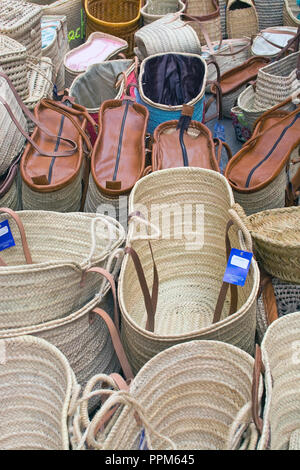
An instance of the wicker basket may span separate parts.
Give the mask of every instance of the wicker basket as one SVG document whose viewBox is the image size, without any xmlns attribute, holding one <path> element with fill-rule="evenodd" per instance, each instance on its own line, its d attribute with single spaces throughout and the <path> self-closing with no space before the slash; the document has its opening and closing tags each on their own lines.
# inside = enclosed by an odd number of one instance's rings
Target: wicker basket
<svg viewBox="0 0 300 470">
<path fill-rule="evenodd" d="M 220 11 L 218 0 L 207 0 L 203 1 L 195 0 L 186 0 L 186 5 L 185 14 L 191 17 L 194 17 L 196 21 L 192 21 L 191 25 L 196 32 L 200 40 L 201 44 L 205 44 L 211 41 L 220 41 L 222 38 Z"/>
<path fill-rule="evenodd" d="M 300 88 L 300 82 L 297 78 L 297 65 L 300 53 L 300 51 L 289 55 L 262 68 L 258 72 L 256 84 L 255 106 L 259 109 L 269 109 L 275 105 L 285 100 Z"/>
<path fill-rule="evenodd" d="M 1 450 L 69 450 L 68 419 L 69 407 L 78 394 L 78 385 L 74 374 L 67 360 L 59 350 L 44 340 L 28 336 L 23 337 L 0 340 L 0 378 L 2 386 L 0 392 L 0 408 L 6 411 L 2 413 L 1 422 L 0 445 Z"/>
<path fill-rule="evenodd" d="M 38 4 L 42 7 L 42 11 L 43 15 L 65 15 L 67 19 L 67 24 L 68 36 L 69 44 L 71 49 L 78 46 L 84 42 L 85 32 L 85 18 L 84 11 L 82 7 L 82 0 L 30 0 L 30 3 Z"/>
<path fill-rule="evenodd" d="M 300 271 L 299 248 L 300 244 L 299 231 L 299 221 L 300 207 L 290 207 L 263 211 L 245 218 L 245 223 L 249 230 L 254 241 L 257 255 L 265 270 L 267 272 L 273 276 L 285 281 L 300 284 Z"/>
<path fill-rule="evenodd" d="M 140 10 L 142 5 L 142 0 L 121 0 L 117 1 L 105 0 L 84 0 L 85 11 L 87 16 L 86 27 L 86 37 L 87 39 L 92 32 L 99 31 L 113 35 L 125 40 L 129 44 L 126 53 L 129 57 L 133 55 L 134 41 L 134 33 L 138 30 L 141 16 Z"/>
<path fill-rule="evenodd" d="M 172 13 L 182 13 L 185 8 L 185 4 L 180 0 L 147 0 L 145 4 L 141 10 L 141 14 L 143 18 L 143 24 L 146 25 L 161 18 L 167 14 Z"/>
<path fill-rule="evenodd" d="M 8 219 L 14 240 L 15 246 L 1 252 L 1 257 L 7 265 L 1 266 L 0 273 L 0 286 L 1 298 L 0 323 L 2 329 L 17 328 L 23 328 L 59 319 L 80 309 L 99 292 L 99 279 L 91 273 L 88 274 L 84 285 L 80 286 L 83 272 L 90 266 L 97 266 L 106 268 L 110 255 L 114 253 L 124 241 L 124 231 L 117 221 L 108 217 L 92 214 L 75 213 L 71 214 L 63 214 L 55 212 L 39 211 L 22 211 L 17 213 L 23 224 L 27 239 L 28 246 L 34 261 L 30 263 L 30 258 L 24 256 L 22 243 L 18 228 L 11 215 L 5 213 L 1 213 L 1 222 Z"/>
<path fill-rule="evenodd" d="M 291 446 L 295 448 L 295 444 L 296 434 L 298 434 L 297 445 L 297 449 L 300 450 L 299 431 L 300 427 L 299 406 L 300 394 L 299 390 L 300 372 L 299 350 L 300 324 L 300 312 L 296 312 L 279 319 L 272 323 L 268 329 L 261 346 L 263 363 L 265 370 L 266 402 L 264 407 L 262 435 L 258 446 L 258 450 L 266 449 L 275 450 L 288 450 Z"/>
<path fill-rule="evenodd" d="M 220 14 L 220 18 L 222 35 L 223 39 L 225 39 L 227 38 L 226 21 L 226 16 L 227 0 L 219 0 Z"/>
<path fill-rule="evenodd" d="M 1 0 L 0 5 L 0 34 L 9 36 L 19 42 L 26 47 L 27 53 L 28 55 L 40 58 L 42 54 L 41 45 L 41 22 L 42 10 L 39 6 L 31 4 L 23 0 Z"/>
<path fill-rule="evenodd" d="M 258 436 L 251 415 L 251 388 L 254 360 L 250 355 L 233 346 L 216 341 L 192 341 L 174 346 L 162 352 L 149 361 L 140 371 L 131 384 L 129 389 L 118 391 L 111 377 L 106 377 L 106 382 L 114 389 L 109 392 L 97 384 L 97 376 L 92 380 L 82 395 L 81 410 L 78 406 L 70 431 L 70 437 L 73 449 L 83 448 L 107 450 L 141 450 L 142 437 L 144 433 L 148 449 L 161 450 L 198 450 L 255 449 Z M 109 397 L 100 411 L 90 420 L 85 418 L 87 414 L 86 409 L 91 390 L 96 386 L 97 393 L 109 393 Z M 108 410 L 117 403 L 120 407 L 104 429 L 100 425 L 105 422 Z M 262 393 L 263 384 L 260 376 L 259 397 Z"/>
<path fill-rule="evenodd" d="M 283 10 L 284 0 L 255 0 L 255 5 L 257 12 L 259 20 L 259 31 L 270 27 L 275 27 L 283 25 Z"/>
<path fill-rule="evenodd" d="M 297 4 L 297 0 L 284 0 L 283 13 L 283 23 L 284 25 L 297 27 L 300 25 L 300 19 L 298 16 L 300 12 L 300 8 Z"/>
<path fill-rule="evenodd" d="M 136 91 L 136 102 L 146 106 L 149 112 L 149 118 L 147 132 L 152 134 L 157 126 L 162 123 L 167 121 L 180 119 L 183 104 L 187 104 L 194 107 L 194 111 L 192 119 L 196 121 L 202 122 L 204 115 L 204 99 L 207 69 L 206 61 L 200 56 L 195 54 L 181 53 L 171 54 L 173 53 L 168 53 L 164 54 L 155 54 L 145 59 L 141 64 L 139 78 L 139 87 Z M 158 60 L 164 60 L 168 56 L 174 56 L 180 59 L 182 58 L 187 61 L 194 62 L 194 65 L 191 73 L 193 73 L 195 78 L 195 82 L 198 86 L 198 90 L 189 102 L 174 106 L 152 101 L 145 93 L 146 84 L 144 77 L 145 70 L 148 70 L 148 77 L 149 75 L 149 71 L 154 67 L 153 63 L 157 66 Z M 177 71 L 173 70 L 174 76 L 176 76 Z M 197 61 L 197 68 L 195 65 Z"/>
<path fill-rule="evenodd" d="M 237 103 L 238 108 L 241 110 L 252 132 L 254 129 L 256 120 L 259 119 L 264 112 L 268 111 L 268 108 L 264 109 L 257 109 L 255 106 L 255 90 L 253 86 L 249 86 L 239 95 Z"/>
<path fill-rule="evenodd" d="M 135 266 L 129 254 L 125 256 L 121 271 L 119 285 L 119 299 L 122 316 L 122 335 L 124 346 L 135 372 L 139 370 L 145 362 L 159 352 L 175 344 L 194 339 L 217 339 L 237 346 L 252 354 L 254 346 L 256 307 L 255 299 L 258 291 L 259 277 L 258 268 L 254 260 L 245 285 L 238 290 L 238 304 L 233 315 L 229 315 L 230 296 L 228 296 L 219 321 L 213 324 L 213 317 L 226 265 L 225 241 L 226 225 L 232 217 L 241 228 L 239 219 L 233 208 L 234 203 L 232 192 L 226 179 L 215 171 L 188 167 L 157 171 L 141 179 L 135 186 L 130 196 L 129 205 L 129 215 L 138 209 L 159 229 L 153 230 L 151 243 L 158 272 L 159 282 L 158 301 L 154 332 L 149 331 L 145 327 L 147 316 L 140 284 L 136 273 Z M 149 287 L 152 282 L 153 263 L 150 251 L 145 240 L 144 225 L 140 225 L 140 237 L 136 236 L 136 223 L 139 218 L 132 218 L 126 242 L 138 253 Z M 240 232 L 235 224 L 230 233 L 231 245 L 235 247 L 245 247 Z M 247 239 L 247 250 L 251 251 L 251 238 L 247 230 L 243 234 Z M 201 227 L 205 227 L 203 234 L 196 224 L 196 217 Z M 160 224 L 160 210 L 165 216 Z M 157 230 L 163 234 L 157 240 Z M 187 219 L 182 227 L 183 214 Z"/>
<path fill-rule="evenodd" d="M 255 35 L 259 32 L 257 11 L 253 1 L 251 0 L 228 0 L 227 7 L 226 15 L 226 19 L 228 38 L 241 38 L 245 36 L 250 38 Z"/>
<path fill-rule="evenodd" d="M 27 64 L 26 66 L 27 55 L 26 48 L 21 44 L 7 36 L 1 34 L 0 39 L 0 67 L 3 72 L 9 77 L 16 89 L 21 99 L 25 98 L 28 92 L 27 73 Z"/>
<path fill-rule="evenodd" d="M 87 68 L 97 63 L 101 63 L 117 56 L 123 50 L 127 49 L 128 45 L 126 41 L 111 35 L 97 31 L 91 34 L 85 44 L 82 45 L 66 54 L 64 60 L 66 88 L 69 88 L 76 77 L 85 72 Z M 93 48 L 90 54 L 87 52 Z"/>
<path fill-rule="evenodd" d="M 201 53 L 201 44 L 197 35 L 193 28 L 188 24 L 173 14 L 169 14 L 139 29 L 135 34 L 135 41 L 136 45 L 135 52 L 138 57 L 141 61 L 151 55 L 164 52 L 181 52 L 199 54 Z"/>
</svg>

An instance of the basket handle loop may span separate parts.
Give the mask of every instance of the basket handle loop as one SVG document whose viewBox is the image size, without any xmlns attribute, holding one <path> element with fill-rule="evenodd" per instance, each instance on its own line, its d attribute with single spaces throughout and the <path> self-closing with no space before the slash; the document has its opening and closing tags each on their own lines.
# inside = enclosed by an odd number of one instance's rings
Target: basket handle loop
<svg viewBox="0 0 300 470">
<path fill-rule="evenodd" d="M 33 263 L 30 251 L 28 245 L 25 232 L 24 226 L 18 214 L 12 210 L 8 208 L 0 208 L 0 213 L 6 213 L 10 215 L 13 218 L 17 225 L 21 236 L 21 238 L 23 249 L 24 254 L 27 264 L 33 264 Z M 7 266 L 5 262 L 3 261 L 1 257 L 0 258 L 0 265 L 5 266 Z"/>
</svg>

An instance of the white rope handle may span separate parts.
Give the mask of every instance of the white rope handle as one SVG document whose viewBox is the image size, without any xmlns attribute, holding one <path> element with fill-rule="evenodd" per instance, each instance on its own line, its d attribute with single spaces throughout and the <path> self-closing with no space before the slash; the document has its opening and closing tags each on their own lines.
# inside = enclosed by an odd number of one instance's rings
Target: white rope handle
<svg viewBox="0 0 300 470">
<path fill-rule="evenodd" d="M 232 208 L 228 210 L 228 211 L 233 221 L 238 227 L 241 231 L 243 235 L 245 246 L 247 250 L 248 251 L 252 253 L 253 251 L 253 247 L 251 235 L 249 231 L 244 223 L 235 209 Z"/>
</svg>

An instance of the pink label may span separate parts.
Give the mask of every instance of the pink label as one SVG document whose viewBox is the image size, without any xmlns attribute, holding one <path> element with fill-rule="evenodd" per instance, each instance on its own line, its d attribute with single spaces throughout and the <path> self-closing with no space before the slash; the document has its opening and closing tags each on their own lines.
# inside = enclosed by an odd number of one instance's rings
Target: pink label
<svg viewBox="0 0 300 470">
<path fill-rule="evenodd" d="M 107 57 L 120 48 L 123 44 L 114 40 L 106 38 L 94 38 L 91 42 L 84 45 L 76 50 L 76 48 L 66 59 L 66 66 L 70 69 L 76 71 L 84 71 L 90 65 L 104 61 Z"/>
</svg>

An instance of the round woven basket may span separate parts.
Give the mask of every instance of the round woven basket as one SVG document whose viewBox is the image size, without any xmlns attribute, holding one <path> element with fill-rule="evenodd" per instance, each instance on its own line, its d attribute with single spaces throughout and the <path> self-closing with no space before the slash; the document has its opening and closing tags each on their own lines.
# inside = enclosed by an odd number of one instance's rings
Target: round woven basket
<svg viewBox="0 0 300 470">
<path fill-rule="evenodd" d="M 189 23 L 188 25 L 177 16 L 173 14 L 169 14 L 141 28 L 135 33 L 136 55 L 142 60 L 151 55 L 166 52 L 182 52 L 200 54 L 201 52 L 201 43 L 196 33 Z"/>
<path fill-rule="evenodd" d="M 147 449 L 162 450 L 214 450 L 237 449 L 255 449 L 257 438 L 251 415 L 251 388 L 254 360 L 250 355 L 233 346 L 216 341 L 206 341 L 202 340 L 177 345 L 162 352 L 150 360 L 139 372 L 132 382 L 128 391 L 110 390 L 108 399 L 100 411 L 89 422 L 84 419 L 89 393 L 96 381 L 92 381 L 83 394 L 81 411 L 78 407 L 70 432 L 73 449 L 85 447 L 81 434 L 86 433 L 86 445 L 92 449 L 101 449 L 136 450 L 141 449 L 141 435 L 145 434 Z M 120 407 L 104 430 L 98 431 L 109 408 L 118 403 Z M 262 392 L 262 381 L 260 377 L 260 395 Z M 111 385 L 112 380 L 107 376 L 107 382 Z"/>
<path fill-rule="evenodd" d="M 146 25 L 161 18 L 167 14 L 172 13 L 182 13 L 185 8 L 185 4 L 180 0 L 147 0 L 145 4 L 141 10 L 141 14 L 143 18 L 143 24 Z"/>
<path fill-rule="evenodd" d="M 298 436 L 298 446 L 299 444 L 299 432 L 300 426 L 299 407 L 300 393 L 299 389 L 300 373 L 299 347 L 300 327 L 300 312 L 296 312 L 279 319 L 272 323 L 268 329 L 261 346 L 263 363 L 265 368 L 266 401 L 264 409 L 262 435 L 258 447 L 259 451 L 267 448 L 271 450 L 288 450 L 290 445 L 295 446 L 296 433 Z"/>
<path fill-rule="evenodd" d="M 210 41 L 220 41 L 222 37 L 221 24 L 219 3 L 218 0 L 208 0 L 204 1 L 194 0 L 186 0 L 186 6 L 185 13 L 190 16 L 197 17 L 199 18 L 199 24 L 195 21 L 190 24 L 196 32 L 202 45 L 207 43 L 207 36 Z M 203 29 L 205 29 L 206 34 L 204 34 Z"/>
<path fill-rule="evenodd" d="M 85 284 L 81 285 L 82 276 L 86 269 L 92 266 L 106 267 L 110 256 L 124 241 L 124 230 L 117 221 L 108 217 L 92 214 L 74 213 L 66 214 L 44 211 L 22 211 L 17 213 L 24 227 L 28 245 L 33 261 L 30 265 L 30 259 L 25 259 L 20 234 L 16 224 L 11 215 L 4 213 L 0 216 L 1 222 L 8 219 L 15 246 L 1 252 L 1 257 L 7 266 L 0 266 L 0 289 L 1 301 L 0 317 L 2 329 L 27 327 L 59 319 L 80 309 L 99 292 L 99 279 L 88 272 Z"/>
<path fill-rule="evenodd" d="M 255 244 L 255 249 L 259 260 L 266 271 L 273 276 L 285 281 L 300 284 L 300 261 L 299 256 L 300 252 L 299 221 L 300 207 L 290 207 L 288 208 L 283 208 L 263 211 L 249 216 L 244 221 L 251 234 Z"/>
<path fill-rule="evenodd" d="M 227 4 L 226 17 L 226 22 L 227 28 L 228 38 L 234 38 L 251 37 L 255 35 L 259 32 L 258 19 L 256 8 L 252 0 L 228 0 Z"/>
<path fill-rule="evenodd" d="M 113 35 L 125 40 L 129 44 L 126 53 L 129 57 L 133 55 L 134 41 L 134 34 L 138 29 L 141 15 L 140 11 L 142 3 L 142 0 L 120 0 L 117 2 L 109 0 L 84 0 L 84 6 L 87 19 L 86 20 L 86 37 L 87 39 L 92 32 L 99 31 Z"/>
<path fill-rule="evenodd" d="M 256 262 L 252 261 L 250 272 L 244 287 L 238 287 L 238 302 L 233 314 L 229 315 L 231 295 L 228 293 L 219 321 L 213 323 L 214 313 L 226 266 L 225 236 L 227 223 L 232 219 L 236 223 L 230 230 L 229 235 L 232 247 L 246 249 L 240 227 L 246 239 L 247 250 L 251 252 L 251 239 L 248 232 L 244 230 L 234 209 L 234 202 L 232 192 L 226 179 L 216 171 L 194 168 L 177 168 L 168 170 L 160 170 L 141 179 L 135 186 L 130 196 L 129 205 L 129 214 L 139 210 L 156 228 L 152 235 L 151 244 L 158 273 L 159 281 L 157 310 L 153 333 L 146 328 L 147 314 L 141 289 L 134 264 L 129 254 L 125 256 L 120 275 L 119 286 L 119 299 L 122 316 L 122 336 L 125 348 L 134 371 L 138 371 L 146 361 L 162 350 L 178 343 L 195 339 L 216 339 L 233 344 L 252 354 L 254 346 L 256 308 L 255 299 L 258 291 L 259 275 Z M 153 260 L 146 240 L 149 235 L 142 233 L 138 238 L 136 234 L 138 218 L 133 218 L 128 231 L 127 242 L 138 254 L 148 286 L 152 285 Z M 157 229 L 162 235 L 157 240 Z M 164 217 L 162 222 L 159 215 L 163 213 Z"/>
<path fill-rule="evenodd" d="M 0 446 L 1 450 L 69 450 L 68 419 L 68 413 L 72 401 L 78 392 L 78 386 L 74 373 L 64 355 L 55 347 L 46 341 L 29 336 L 21 336 L 23 337 L 0 340 L 0 378 L 1 382 L 0 395 L 0 408 L 6 412 L 2 414 L 1 421 Z"/>
<path fill-rule="evenodd" d="M 293 26 L 298 27 L 300 24 L 300 20 L 298 16 L 300 12 L 300 8 L 297 4 L 297 0 L 284 0 L 283 13 L 283 24 L 289 26 Z"/>
</svg>

